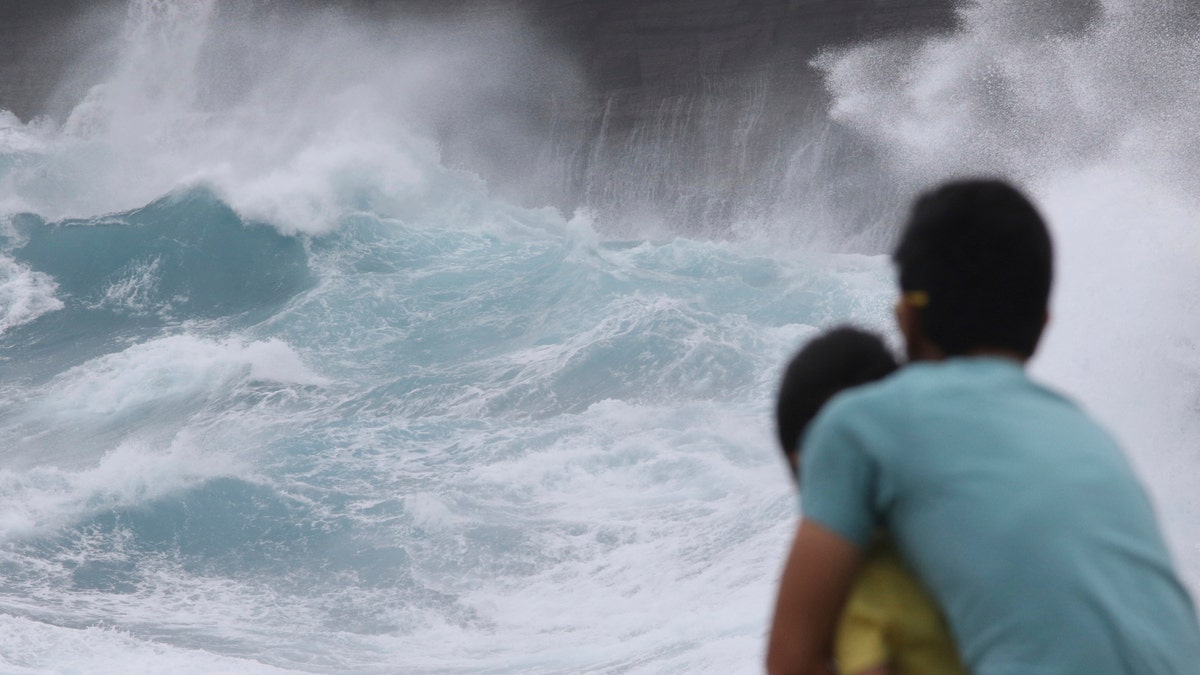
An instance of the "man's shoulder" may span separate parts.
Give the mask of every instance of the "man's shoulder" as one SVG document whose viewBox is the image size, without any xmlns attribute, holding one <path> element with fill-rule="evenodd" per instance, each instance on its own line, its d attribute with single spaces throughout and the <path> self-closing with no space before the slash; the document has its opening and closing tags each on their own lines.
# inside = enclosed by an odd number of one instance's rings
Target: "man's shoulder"
<svg viewBox="0 0 1200 675">
<path fill-rule="evenodd" d="M 844 407 L 850 410 L 868 409 L 879 410 L 916 405 L 941 406 L 978 395 L 991 397 L 1000 396 L 1036 397 L 1047 403 L 1062 404 L 1077 408 L 1075 402 L 1054 389 L 1032 379 L 1021 364 L 1007 359 L 982 357 L 963 357 L 939 361 L 925 361 L 908 364 L 884 379 L 842 392 L 829 403 L 831 408 Z"/>
<path fill-rule="evenodd" d="M 813 424 L 841 433 L 883 439 L 892 445 L 903 442 L 903 430 L 931 425 L 940 428 L 944 425 L 958 426 L 979 418 L 1013 419 L 1029 414 L 1038 419 L 1076 420 L 1091 419 L 1074 402 L 1051 389 L 1034 381 L 1019 363 L 989 358 L 958 358 L 935 362 L 919 362 L 906 365 L 884 379 L 841 392 L 827 404 Z"/>
</svg>

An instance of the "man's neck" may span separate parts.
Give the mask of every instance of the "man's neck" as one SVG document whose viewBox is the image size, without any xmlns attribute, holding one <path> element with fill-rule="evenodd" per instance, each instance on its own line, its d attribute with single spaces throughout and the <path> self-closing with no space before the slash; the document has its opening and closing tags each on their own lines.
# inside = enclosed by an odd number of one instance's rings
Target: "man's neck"
<svg viewBox="0 0 1200 675">
<path fill-rule="evenodd" d="M 999 348 L 978 348 L 980 349 L 970 350 L 966 355 L 976 357 L 989 357 L 1002 358 L 1012 360 L 1023 366 L 1027 362 L 1029 357 L 1015 350 Z"/>
<path fill-rule="evenodd" d="M 970 357 L 984 357 L 1001 358 L 1013 361 L 1023 366 L 1027 363 L 1029 357 L 1015 350 L 1003 348 L 982 347 L 967 351 L 963 356 Z M 915 350 L 911 351 L 909 355 L 911 361 L 942 361 L 949 358 L 940 348 L 927 341 Z"/>
</svg>

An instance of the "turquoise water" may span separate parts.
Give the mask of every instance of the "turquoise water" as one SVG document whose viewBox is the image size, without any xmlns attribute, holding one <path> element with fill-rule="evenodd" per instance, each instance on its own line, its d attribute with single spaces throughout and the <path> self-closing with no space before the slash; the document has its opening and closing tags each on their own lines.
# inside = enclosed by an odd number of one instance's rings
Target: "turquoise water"
<svg viewBox="0 0 1200 675">
<path fill-rule="evenodd" d="M 208 188 L 191 186 L 128 212 L 50 222 L 34 214 L 13 215 L 3 253 L 14 292 L 46 311 L 14 316 L 1 337 L 0 444 L 5 449 L 0 481 L 0 605 L 11 631 L 0 647 L 10 666 L 49 670 L 117 666 L 131 654 L 188 669 L 453 672 L 604 671 L 747 667 L 756 663 L 772 585 L 795 504 L 772 442 L 769 409 L 780 361 L 813 327 L 847 319 L 884 323 L 890 271 L 881 258 L 769 252 L 757 246 L 695 240 L 607 241 L 580 222 L 498 204 L 458 223 L 405 221 L 364 211 L 345 214 L 327 235 L 290 235 L 241 217 Z M 76 655 L 58 653 L 58 640 L 95 643 Z"/>
</svg>

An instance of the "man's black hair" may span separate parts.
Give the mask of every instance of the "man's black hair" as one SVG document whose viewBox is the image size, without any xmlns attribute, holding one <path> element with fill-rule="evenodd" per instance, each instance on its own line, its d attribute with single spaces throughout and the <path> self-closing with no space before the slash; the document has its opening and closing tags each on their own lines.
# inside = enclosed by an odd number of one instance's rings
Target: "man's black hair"
<svg viewBox="0 0 1200 675">
<path fill-rule="evenodd" d="M 878 336 L 849 326 L 832 329 L 811 340 L 794 355 L 787 368 L 781 383 L 776 409 L 777 430 L 781 448 L 785 454 L 799 452 L 799 441 L 805 429 L 829 399 L 844 389 L 881 379 L 897 369 L 897 363 L 891 352 Z"/>
<path fill-rule="evenodd" d="M 963 355 L 979 349 L 1005 349 L 1030 357 L 1035 349 L 1044 326 L 1052 278 L 1052 245 L 1046 225 L 1033 204 L 1018 190 L 1001 180 L 976 179 L 948 183 L 918 198 L 894 255 L 899 270 L 901 290 L 915 300 L 924 334 L 947 356 Z"/>
</svg>

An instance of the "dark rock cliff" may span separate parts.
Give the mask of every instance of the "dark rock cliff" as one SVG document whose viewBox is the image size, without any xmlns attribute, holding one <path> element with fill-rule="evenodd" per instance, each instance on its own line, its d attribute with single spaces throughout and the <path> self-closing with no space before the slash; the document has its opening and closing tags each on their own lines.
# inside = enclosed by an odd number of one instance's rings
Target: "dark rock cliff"
<svg viewBox="0 0 1200 675">
<path fill-rule="evenodd" d="M 119 4 L 114 0 L 0 0 L 0 109 L 9 110 L 25 120 L 48 111 L 71 65 L 81 60 L 99 56 L 95 50 L 101 50 L 120 32 L 120 12 L 108 11 Z"/>
</svg>

